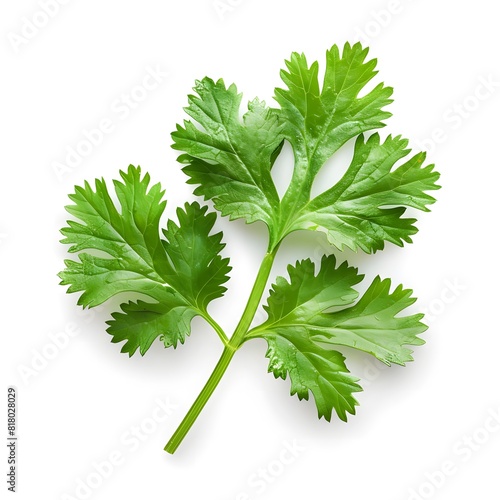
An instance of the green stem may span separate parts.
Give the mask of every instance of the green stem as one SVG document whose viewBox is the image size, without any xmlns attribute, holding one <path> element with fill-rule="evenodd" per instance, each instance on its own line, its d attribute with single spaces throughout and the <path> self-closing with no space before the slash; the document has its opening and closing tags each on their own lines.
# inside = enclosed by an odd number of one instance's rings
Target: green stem
<svg viewBox="0 0 500 500">
<path fill-rule="evenodd" d="M 225 346 L 227 346 L 229 341 L 229 340 L 225 333 L 218 323 L 214 320 L 208 312 L 204 311 L 200 311 L 200 314 L 215 331 L 218 335 Z"/>
<path fill-rule="evenodd" d="M 177 429 L 174 433 L 165 447 L 164 450 L 171 454 L 175 452 L 194 423 L 217 386 L 226 370 L 233 356 L 235 351 L 226 346 L 216 366 L 204 387 Z"/>
<path fill-rule="evenodd" d="M 234 333 L 229 342 L 230 347 L 231 345 L 236 351 L 241 345 L 254 317 L 264 292 L 276 254 L 279 248 L 279 243 L 274 248 L 274 249 L 266 254 L 262 262 L 253 287 L 242 316 L 236 328 Z"/>
<path fill-rule="evenodd" d="M 220 381 L 237 349 L 241 346 L 259 305 L 268 280 L 270 273 L 279 245 L 278 243 L 274 249 L 266 254 L 262 262 L 253 287 L 244 311 L 232 337 L 226 345 L 222 354 L 210 377 L 188 412 L 177 429 L 174 433 L 164 449 L 169 453 L 173 454 L 181 443 L 199 415 Z"/>
</svg>

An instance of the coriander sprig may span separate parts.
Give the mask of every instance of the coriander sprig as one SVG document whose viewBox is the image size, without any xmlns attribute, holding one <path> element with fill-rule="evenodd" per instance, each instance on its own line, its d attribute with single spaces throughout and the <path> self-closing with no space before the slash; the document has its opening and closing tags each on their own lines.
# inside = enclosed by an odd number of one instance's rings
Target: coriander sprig
<svg viewBox="0 0 500 500">
<path fill-rule="evenodd" d="M 238 348 L 254 338 L 264 338 L 268 345 L 269 370 L 277 378 L 291 378 L 291 393 L 304 400 L 314 396 L 319 416 L 330 420 L 333 410 L 342 421 L 355 412 L 355 393 L 362 390 L 356 377 L 350 374 L 343 355 L 331 346 L 345 346 L 369 353 L 388 365 L 412 361 L 410 346 L 422 345 L 423 315 L 404 312 L 415 301 L 410 290 L 391 286 L 391 280 L 376 277 L 361 298 L 355 288 L 364 277 L 345 262 L 338 265 L 334 255 L 324 256 L 318 268 L 308 258 L 288 267 L 288 278 L 278 277 L 271 287 L 266 307 L 267 320 L 252 329 L 251 324 L 265 292 L 277 252 L 288 234 L 303 229 L 324 232 L 332 246 L 373 253 L 384 248 L 385 241 L 401 246 L 416 233 L 415 219 L 404 217 L 407 207 L 424 211 L 436 200 L 427 192 L 439 188 L 433 165 L 425 165 L 425 153 L 410 154 L 407 140 L 389 135 L 384 141 L 373 130 L 383 127 L 393 89 L 380 83 L 366 93 L 366 85 L 376 74 L 376 59 L 367 60 L 368 49 L 346 43 L 341 55 L 335 44 L 327 53 L 323 85 L 318 80 L 319 63 L 308 64 L 305 56 L 294 53 L 280 74 L 286 87 L 276 89 L 277 108 L 270 108 L 255 98 L 240 119 L 241 96 L 235 86 L 206 78 L 197 82 L 185 112 L 191 117 L 173 131 L 174 148 L 183 152 L 179 158 L 196 194 L 211 202 L 222 215 L 252 223 L 261 220 L 269 229 L 269 242 L 243 314 L 232 335 L 228 336 L 208 311 L 210 302 L 225 295 L 230 259 L 221 257 L 222 233 L 212 233 L 217 215 L 195 201 L 177 210 L 177 222 L 169 220 L 160 233 L 160 220 L 165 208 L 164 193 L 158 183 L 150 187 L 150 177 L 131 165 L 114 184 L 119 207 L 113 202 L 104 179 L 76 188 L 67 211 L 74 217 L 62 231 L 70 252 L 78 253 L 77 260 L 67 260 L 60 277 L 70 292 L 82 292 L 78 303 L 84 307 L 97 306 L 116 294 L 133 291 L 144 295 L 144 300 L 126 301 L 107 323 L 112 342 L 123 342 L 122 352 L 144 355 L 156 339 L 173 349 L 186 341 L 194 316 L 200 316 L 210 325 L 223 343 L 223 352 L 210 378 L 164 450 L 174 454 L 217 386 Z M 316 176 L 325 163 L 350 139 L 356 139 L 352 161 L 339 181 L 316 196 L 311 195 Z M 294 150 L 293 174 L 287 192 L 280 198 L 270 172 L 286 140 Z M 99 257 L 85 250 L 102 251 L 107 257 Z"/>
</svg>

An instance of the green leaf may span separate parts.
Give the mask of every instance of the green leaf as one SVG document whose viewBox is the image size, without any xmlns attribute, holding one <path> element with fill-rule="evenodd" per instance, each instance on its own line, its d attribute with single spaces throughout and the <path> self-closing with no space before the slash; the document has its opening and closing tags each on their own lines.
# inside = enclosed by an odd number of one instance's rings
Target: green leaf
<svg viewBox="0 0 500 500">
<path fill-rule="evenodd" d="M 269 370 L 275 377 L 285 379 L 288 373 L 291 381 L 291 395 L 297 394 L 300 400 L 309 400 L 309 391 L 313 394 L 318 411 L 318 418 L 324 417 L 328 422 L 331 418 L 333 408 L 341 420 L 347 421 L 347 413 L 354 414 L 357 402 L 352 394 L 363 389 L 356 383 L 358 379 L 350 375 L 345 363 L 343 355 L 336 351 L 325 349 L 310 341 L 307 336 L 289 332 L 278 333 L 267 332 L 262 337 L 268 342 L 268 350 L 266 356 L 270 359 Z"/>
<path fill-rule="evenodd" d="M 297 393 L 300 399 L 307 398 L 309 390 L 313 393 L 320 417 L 324 416 L 329 420 L 333 407 L 342 420 L 346 420 L 346 412 L 353 413 L 356 402 L 351 393 L 361 390 L 356 379 L 350 376 L 342 355 L 338 352 L 327 349 L 328 345 L 342 345 L 372 354 L 386 364 L 394 363 L 403 365 L 412 360 L 411 351 L 406 345 L 420 345 L 425 342 L 416 336 L 427 329 L 421 321 L 423 314 L 400 316 L 401 312 L 415 302 L 410 290 L 404 290 L 400 285 L 390 294 L 390 281 L 376 278 L 358 302 L 354 304 L 358 294 L 353 287 L 363 279 L 356 269 L 344 263 L 337 267 L 335 256 L 323 257 L 320 268 L 316 275 L 314 263 L 307 259 L 288 267 L 289 281 L 279 276 L 271 291 L 266 308 L 269 317 L 266 322 L 247 333 L 246 340 L 263 337 L 268 343 L 269 370 L 276 376 L 285 379 L 288 373 L 292 383 L 292 395 Z"/>
<path fill-rule="evenodd" d="M 183 344 L 187 335 L 191 332 L 191 320 L 199 313 L 182 297 L 170 288 L 164 288 L 154 297 L 159 301 L 154 303 L 141 301 L 125 303 L 121 305 L 122 312 L 116 312 L 112 314 L 113 319 L 107 322 L 109 326 L 107 330 L 112 337 L 112 343 L 126 342 L 122 347 L 122 351 L 133 355 L 138 348 L 143 356 L 156 338 L 160 337 L 166 347 L 172 346 L 176 348 L 179 342 Z"/>
<path fill-rule="evenodd" d="M 270 292 L 268 303 L 264 308 L 268 315 L 268 323 L 272 324 L 277 323 L 300 322 L 305 324 L 312 320 L 326 309 L 352 304 L 359 294 L 353 287 L 361 281 L 363 276 L 357 274 L 357 270 L 344 262 L 336 269 L 336 259 L 332 256 L 323 256 L 320 271 L 316 276 L 314 263 L 309 259 L 298 261 L 295 266 L 289 265 L 287 269 L 290 277 L 290 283 L 284 277 L 278 277 Z"/>
<path fill-rule="evenodd" d="M 307 202 L 314 177 L 327 160 L 347 141 L 366 131 L 383 127 L 383 120 L 391 116 L 389 112 L 381 110 L 391 102 L 392 88 L 380 84 L 362 97 L 357 97 L 371 79 L 376 75 L 376 59 L 365 61 L 369 49 L 363 49 L 359 42 L 352 46 L 346 43 L 341 57 L 338 47 L 334 45 L 327 53 L 325 74 L 322 88 L 320 88 L 318 77 L 319 64 L 315 61 L 310 67 L 304 54 L 293 53 L 291 59 L 286 62 L 287 70 L 281 70 L 281 76 L 288 89 L 276 88 L 275 97 L 280 105 L 285 128 L 285 137 L 292 144 L 295 155 L 295 165 L 294 178 L 284 199 L 286 207 L 295 207 L 299 204 Z"/>
<path fill-rule="evenodd" d="M 85 250 L 97 250 L 106 254 L 112 258 L 104 258 L 86 253 L 79 254 L 79 262 L 66 261 L 67 269 L 59 274 L 63 285 L 70 285 L 68 293 L 83 291 L 78 303 L 85 307 L 97 306 L 116 294 L 122 292 L 136 291 L 150 296 L 165 283 L 164 277 L 169 267 L 168 260 L 161 243 L 158 229 L 160 218 L 167 203 L 162 200 L 164 193 L 158 183 L 148 190 L 150 180 L 149 173 L 140 179 L 140 169 L 130 165 L 127 172 L 119 172 L 123 182 L 113 181 L 121 209 L 120 213 L 111 198 L 104 180 L 95 180 L 95 192 L 87 181 L 83 187 L 75 186 L 75 193 L 68 197 L 75 203 L 65 208 L 73 216 L 83 222 L 68 221 L 68 227 L 61 229 L 64 238 L 61 242 L 70 245 L 69 252 L 73 253 Z"/>
<path fill-rule="evenodd" d="M 315 61 L 310 67 L 304 55 L 294 53 L 281 75 L 287 89 L 276 89 L 276 99 L 280 105 L 285 136 L 294 149 L 295 163 L 292 181 L 281 203 L 279 239 L 296 230 L 303 229 L 325 231 L 330 242 L 342 250 L 344 246 L 371 253 L 383 248 L 386 240 L 399 246 L 411 241 L 411 236 L 418 231 L 414 225 L 415 219 L 402 217 L 407 207 L 426 211 L 428 205 L 436 201 L 425 191 L 438 189 L 436 182 L 439 177 L 432 165 L 424 167 L 425 154 L 420 152 L 403 165 L 391 171 L 397 161 L 408 155 L 407 140 L 390 136 L 382 145 L 378 134 L 374 134 L 365 142 L 361 134 L 384 126 L 383 121 L 391 115 L 383 109 L 391 102 L 392 89 L 379 84 L 359 98 L 366 86 L 375 75 L 376 59 L 367 60 L 368 50 L 357 43 L 352 46 L 346 43 L 341 56 L 337 45 L 327 52 L 325 76 L 321 89 L 318 78 L 319 65 Z M 316 176 L 325 163 L 344 143 L 358 136 L 351 166 L 338 184 L 311 200 L 311 190 Z"/>
<path fill-rule="evenodd" d="M 248 224 L 258 220 L 265 222 L 273 232 L 279 215 L 279 198 L 270 173 L 272 165 L 282 145 L 283 137 L 277 114 L 256 99 L 248 104 L 248 111 L 240 118 L 241 95 L 233 84 L 227 88 L 222 80 L 215 82 L 207 77 L 196 83 L 195 91 L 198 96 L 190 95 L 186 111 L 202 129 L 190 121 L 184 121 L 184 127 L 178 125 L 172 136 L 174 141 L 173 148 L 188 153 L 179 157 L 180 162 L 186 164 L 184 171 L 190 178 L 189 183 L 198 185 L 194 193 L 213 201 L 216 208 L 232 219 L 243 218 Z"/>
<path fill-rule="evenodd" d="M 120 210 L 114 204 L 103 180 L 96 180 L 95 192 L 87 182 L 84 188 L 78 187 L 70 198 L 75 204 L 67 207 L 67 211 L 82 222 L 68 221 L 68 226 L 61 231 L 65 237 L 61 242 L 70 244 L 70 252 L 89 250 L 102 252 L 105 256 L 98 256 L 83 252 L 78 255 L 79 261 L 66 260 L 67 268 L 59 274 L 62 285 L 69 285 L 68 293 L 83 292 L 77 302 L 84 307 L 93 307 L 122 292 L 136 292 L 148 297 L 156 302 L 130 302 L 123 304 L 121 313 L 115 313 L 107 331 L 113 336 L 113 342 L 127 341 L 121 350 L 131 355 L 139 348 L 143 355 L 154 340 L 162 334 L 165 346 L 176 346 L 178 342 L 183 343 L 190 330 L 191 319 L 198 314 L 208 319 L 207 306 L 214 299 L 222 296 L 226 289 L 223 285 L 228 279 L 229 259 L 220 257 L 222 233 L 211 234 L 216 218 L 215 213 L 207 213 L 207 207 L 201 207 L 198 203 L 186 204 L 184 209 L 177 209 L 179 225 L 170 220 L 164 233 L 166 240 L 160 239 L 159 222 L 166 205 L 162 198 L 164 193 L 158 183 L 148 190 L 150 179 L 148 173 L 141 179 L 141 168 L 130 166 L 127 172 L 120 172 L 123 182 L 114 182 Z"/>
<path fill-rule="evenodd" d="M 424 332 L 428 327 L 421 322 L 424 314 L 414 314 L 406 316 L 398 315 L 417 300 L 412 296 L 412 290 L 405 289 L 399 284 L 391 294 L 391 281 L 387 279 L 382 280 L 377 276 L 357 304 L 352 307 L 337 312 L 325 313 L 317 323 L 311 325 L 310 331 L 311 339 L 317 342 L 351 347 L 371 354 L 389 366 L 392 362 L 403 366 L 406 362 L 413 361 L 412 350 L 404 346 L 418 346 L 425 343 L 418 335 Z"/>
<path fill-rule="evenodd" d="M 78 299 L 78 304 L 84 307 L 93 307 L 101 304 L 116 294 L 127 292 L 138 292 L 153 298 L 164 285 L 160 278 L 148 275 L 147 271 L 141 269 L 140 264 L 132 265 L 124 259 L 113 259 L 97 257 L 83 252 L 79 257 L 79 261 L 65 260 L 66 269 L 58 274 L 61 279 L 61 285 L 69 285 L 68 293 L 83 292 Z"/>
<path fill-rule="evenodd" d="M 194 121 L 184 121 L 172 135 L 174 148 L 186 152 L 179 159 L 191 183 L 197 185 L 195 193 L 213 201 L 216 208 L 232 219 L 243 218 L 249 223 L 260 220 L 267 224 L 270 233 L 269 250 L 275 248 L 287 234 L 297 230 L 307 229 L 325 232 L 330 242 L 342 250 L 345 246 L 371 253 L 383 248 L 386 241 L 402 246 L 416 232 L 415 219 L 402 217 L 408 207 L 426 211 L 435 200 L 425 192 L 439 188 L 436 183 L 439 176 L 430 165 L 424 167 L 425 153 L 420 153 L 392 171 L 397 161 L 408 155 L 407 140 L 391 136 L 381 145 L 379 135 L 374 134 L 364 142 L 362 134 L 384 126 L 384 120 L 392 115 L 384 109 L 391 101 L 392 89 L 380 83 L 367 90 L 367 86 L 376 74 L 376 59 L 368 59 L 368 50 L 357 43 L 351 46 L 347 42 L 342 51 L 335 45 L 327 52 L 325 74 L 320 86 L 318 61 L 309 65 L 304 54 L 293 53 L 281 75 L 285 88 L 275 88 L 275 98 L 281 109 L 271 109 L 256 100 L 249 103 L 249 110 L 241 119 L 239 115 L 241 97 L 233 84 L 227 88 L 222 80 L 215 82 L 207 77 L 195 84 L 196 95 L 189 96 L 189 106 L 185 109 Z M 311 192 L 317 173 L 346 141 L 358 137 L 351 165 L 340 182 L 312 200 Z M 293 175 L 289 187 L 280 201 L 270 171 L 286 139 L 294 149 Z"/>
<path fill-rule="evenodd" d="M 362 135 L 357 139 L 352 162 L 342 179 L 334 186 L 312 200 L 301 209 L 291 229 L 308 229 L 324 231 L 332 244 L 342 250 L 344 245 L 354 250 L 360 248 L 369 254 L 383 248 L 386 240 L 402 247 L 403 242 L 411 242 L 411 236 L 417 232 L 413 218 L 402 218 L 406 206 L 428 212 L 427 206 L 436 200 L 425 191 L 438 189 L 437 181 L 440 175 L 433 170 L 433 165 L 423 166 L 426 153 L 418 153 L 397 168 L 393 168 L 397 162 L 408 155 L 410 150 L 405 148 L 409 142 L 399 136 L 395 137 L 390 136 L 381 144 L 379 134 L 374 134 L 365 142 Z"/>
<path fill-rule="evenodd" d="M 351 288 L 362 280 L 362 276 L 357 274 L 357 270 L 343 263 L 335 269 L 335 257 L 331 255 L 322 259 L 321 266 L 316 276 L 314 265 L 308 260 L 298 262 L 295 267 L 289 266 L 290 282 L 280 277 L 272 288 L 266 309 L 268 318 L 266 322 L 248 333 L 248 338 L 263 336 L 263 332 L 271 332 L 281 335 L 295 335 L 304 336 L 316 343 L 348 346 L 371 354 L 387 364 L 395 363 L 402 365 L 412 360 L 411 351 L 405 345 L 421 345 L 425 342 L 416 335 L 424 332 L 427 328 L 421 321 L 423 314 L 404 316 L 399 314 L 415 302 L 411 290 L 405 290 L 400 284 L 391 294 L 390 289 L 391 283 L 389 279 L 381 280 L 378 276 L 357 303 L 353 305 L 358 294 Z"/>
<path fill-rule="evenodd" d="M 222 243 L 222 232 L 211 235 L 216 219 L 216 213 L 207 213 L 208 207 L 202 207 L 197 203 L 190 204 L 186 203 L 184 209 L 177 208 L 178 225 L 172 220 L 167 221 L 167 230 L 162 230 L 166 240 L 162 241 L 170 262 L 170 268 L 165 280 L 174 288 L 182 292 L 183 296 L 192 304 L 204 311 L 212 300 L 223 296 L 226 289 L 223 285 L 229 279 L 228 274 L 230 270 L 228 258 L 222 258 L 220 253 L 226 245 Z"/>
</svg>

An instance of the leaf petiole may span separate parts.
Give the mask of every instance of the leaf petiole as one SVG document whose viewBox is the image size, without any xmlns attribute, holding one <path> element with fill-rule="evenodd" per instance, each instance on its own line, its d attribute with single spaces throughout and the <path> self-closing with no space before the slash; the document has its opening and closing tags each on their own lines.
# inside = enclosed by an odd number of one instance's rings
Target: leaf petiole
<svg viewBox="0 0 500 500">
<path fill-rule="evenodd" d="M 225 347 L 229 344 L 229 340 L 223 329 L 207 311 L 201 311 L 200 309 L 199 313 L 215 331 L 221 340 Z"/>
</svg>

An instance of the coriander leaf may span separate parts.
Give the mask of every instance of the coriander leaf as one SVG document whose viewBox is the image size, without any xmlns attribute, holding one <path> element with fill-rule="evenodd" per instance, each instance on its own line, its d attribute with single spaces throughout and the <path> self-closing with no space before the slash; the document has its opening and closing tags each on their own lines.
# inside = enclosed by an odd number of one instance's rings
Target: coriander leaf
<svg viewBox="0 0 500 500">
<path fill-rule="evenodd" d="M 87 181 L 83 187 L 76 186 L 74 194 L 68 196 L 75 204 L 65 207 L 69 213 L 84 223 L 68 220 L 68 227 L 62 229 L 61 233 L 65 236 L 61 243 L 70 244 L 69 252 L 73 253 L 89 249 L 103 252 L 113 258 L 104 258 L 84 253 L 79 254 L 79 262 L 66 260 L 67 269 L 59 274 L 63 285 L 70 285 L 68 293 L 83 291 L 78 303 L 85 307 L 92 307 L 100 304 L 119 292 L 136 291 L 151 296 L 165 283 L 164 277 L 169 266 L 167 257 L 161 244 L 158 227 L 160 218 L 165 208 L 166 202 L 162 200 L 164 193 L 158 183 L 147 190 L 151 179 L 147 173 L 141 181 L 140 175 L 141 170 L 130 165 L 127 172 L 119 172 L 123 182 L 113 181 L 121 209 L 119 213 L 109 194 L 105 181 L 96 179 L 95 192 Z"/>
<path fill-rule="evenodd" d="M 329 308 L 352 304 L 359 294 L 353 287 L 363 279 L 363 275 L 358 275 L 356 269 L 344 262 L 336 269 L 336 259 L 332 256 L 323 256 L 320 271 L 316 276 L 314 263 L 309 259 L 297 262 L 295 266 L 289 265 L 287 269 L 290 277 L 290 283 L 284 277 L 278 277 L 270 292 L 267 306 L 264 306 L 269 318 L 266 324 L 297 322 L 307 323 L 320 313 Z"/>
<path fill-rule="evenodd" d="M 417 336 L 428 328 L 421 321 L 423 314 L 404 316 L 398 315 L 415 302 L 411 290 L 406 290 L 400 285 L 390 294 L 391 281 L 377 277 L 357 303 L 352 306 L 357 294 L 350 288 L 363 278 L 357 274 L 357 270 L 342 264 L 335 269 L 335 257 L 331 255 L 323 258 L 320 268 L 316 276 L 314 265 L 308 260 L 300 262 L 294 267 L 289 267 L 290 282 L 281 277 L 273 287 L 266 308 L 268 320 L 248 333 L 247 338 L 263 337 L 267 333 L 290 336 L 305 336 L 311 341 L 316 343 L 348 346 L 371 354 L 387 364 L 395 363 L 402 365 L 412 360 L 411 351 L 405 345 L 421 345 L 425 342 Z"/>
<path fill-rule="evenodd" d="M 293 179 L 284 199 L 285 216 L 296 207 L 308 201 L 311 187 L 315 176 L 326 161 L 347 141 L 366 131 L 385 126 L 382 121 L 392 115 L 388 112 L 381 109 L 391 103 L 392 88 L 379 84 L 363 97 L 357 97 L 365 86 L 376 74 L 375 68 L 377 61 L 373 59 L 365 62 L 368 51 L 358 43 L 352 46 L 346 43 L 341 57 L 338 48 L 335 44 L 327 53 L 325 74 L 322 88 L 320 88 L 318 77 L 318 61 L 309 66 L 305 56 L 294 52 L 290 60 L 286 61 L 287 71 L 281 70 L 281 76 L 288 89 L 276 88 L 275 93 L 276 101 L 280 104 L 285 136 L 293 147 L 295 156 L 295 167 Z"/>
<path fill-rule="evenodd" d="M 68 293 L 83 291 L 78 302 L 85 307 L 94 307 L 120 292 L 137 292 L 157 302 L 129 302 L 121 305 L 122 312 L 113 314 L 113 320 L 108 322 L 108 331 L 113 337 L 112 342 L 127 341 L 121 350 L 131 355 L 139 348 L 142 355 L 147 351 L 154 339 L 162 335 L 165 346 L 176 346 L 178 342 L 183 343 L 190 330 L 191 319 L 199 314 L 213 324 L 206 307 L 214 299 L 222 296 L 226 289 L 223 285 L 228 279 L 229 259 L 220 257 L 222 233 L 211 234 L 216 218 L 215 213 L 207 213 L 207 207 L 201 207 L 198 203 L 186 204 L 184 209 L 177 209 L 179 224 L 169 221 L 163 232 L 166 240 L 160 238 L 159 223 L 166 204 L 159 183 L 148 189 L 150 178 L 147 174 L 141 179 L 141 168 L 130 166 L 127 173 L 119 172 L 124 182 L 115 182 L 115 190 L 122 210 L 117 209 L 103 180 L 96 180 L 95 192 L 87 182 L 84 188 L 76 187 L 75 194 L 69 197 L 75 203 L 66 209 L 82 222 L 68 221 L 68 226 L 62 230 L 63 242 L 71 244 L 70 251 L 75 252 L 89 249 L 103 252 L 107 257 L 95 256 L 88 253 L 78 253 L 79 261 L 66 261 L 67 268 L 59 274 L 64 285 L 69 285 Z"/>
<path fill-rule="evenodd" d="M 363 390 L 357 383 L 358 379 L 350 375 L 348 370 L 344 363 L 344 356 L 337 351 L 327 350 L 312 342 L 304 335 L 289 331 L 280 333 L 267 332 L 261 336 L 268 342 L 268 350 L 265 356 L 270 359 L 269 370 L 275 377 L 285 379 L 288 373 L 291 380 L 291 395 L 297 394 L 300 400 L 309 398 L 309 391 L 313 394 L 318 411 L 318 416 L 330 421 L 332 409 L 335 409 L 340 419 L 347 421 L 347 413 L 354 414 L 357 402 L 352 393 Z"/>
<path fill-rule="evenodd" d="M 83 292 L 78 300 L 78 305 L 85 307 L 93 307 L 101 304 L 116 294 L 127 292 L 138 292 L 151 297 L 155 296 L 164 285 L 161 281 L 157 281 L 146 274 L 147 270 L 142 269 L 139 264 L 129 266 L 127 261 L 119 259 L 100 258 L 83 252 L 79 257 L 79 261 L 65 260 L 66 269 L 57 275 L 61 278 L 61 285 L 69 285 L 68 293 Z"/>
<path fill-rule="evenodd" d="M 229 279 L 228 274 L 230 270 L 228 258 L 221 258 L 220 253 L 225 246 L 222 242 L 222 232 L 211 235 L 216 219 L 216 213 L 207 213 L 208 207 L 202 207 L 197 203 L 190 204 L 186 203 L 184 209 L 177 208 L 178 225 L 170 219 L 167 223 L 167 229 L 162 231 L 166 239 L 162 241 L 170 263 L 169 270 L 165 277 L 169 285 L 180 291 L 187 300 L 201 310 L 205 311 L 209 303 L 216 298 L 222 297 L 226 289 L 223 285 Z"/>
<path fill-rule="evenodd" d="M 361 298 L 354 306 L 337 312 L 325 313 L 317 323 L 311 325 L 310 331 L 311 339 L 317 342 L 351 347 L 371 354 L 389 366 L 392 362 L 404 366 L 406 362 L 413 361 L 412 352 L 406 345 L 420 346 L 424 344 L 423 340 L 417 336 L 427 330 L 427 326 L 420 321 L 425 315 L 417 314 L 399 317 L 400 313 L 413 304 L 416 300 L 412 295 L 412 290 L 405 289 L 399 284 L 391 294 L 390 289 L 392 282 L 388 279 L 382 280 L 377 276 Z"/>
<path fill-rule="evenodd" d="M 353 159 L 346 173 L 337 184 L 308 203 L 300 210 L 294 223 L 292 229 L 312 229 L 326 232 L 329 241 L 341 250 L 344 245 L 354 250 L 359 248 L 369 253 L 383 248 L 386 240 L 402 247 L 403 242 L 411 242 L 411 236 L 417 232 L 413 218 L 402 218 L 406 206 L 428 212 L 427 206 L 436 200 L 425 191 L 438 189 L 437 181 L 440 175 L 433 170 L 433 165 L 423 166 L 426 153 L 418 153 L 397 168 L 393 168 L 396 162 L 407 156 L 411 150 L 405 148 L 409 142 L 399 136 L 395 137 L 390 136 L 381 144 L 379 134 L 372 134 L 365 143 L 363 136 L 359 136 L 356 142 Z"/>
<path fill-rule="evenodd" d="M 195 88 L 197 96 L 191 95 L 186 110 L 197 124 L 187 120 L 172 135 L 174 148 L 186 152 L 179 159 L 191 183 L 198 185 L 194 193 L 213 200 L 216 208 L 232 219 L 243 218 L 249 223 L 260 220 L 267 224 L 270 234 L 269 250 L 277 246 L 287 234 L 300 229 L 318 230 L 326 233 L 329 241 L 342 250 L 344 246 L 371 253 L 383 248 L 386 241 L 399 245 L 411 241 L 411 236 L 416 233 L 415 219 L 402 217 L 408 207 L 424 210 L 435 201 L 426 191 L 438 189 L 436 182 L 439 177 L 431 165 L 423 167 L 425 155 L 420 152 L 405 164 L 391 171 L 396 162 L 408 154 L 407 141 L 390 136 L 382 145 L 376 133 L 365 142 L 361 134 L 384 126 L 383 121 L 391 115 L 383 109 L 391 102 L 392 88 L 379 84 L 360 96 L 375 75 L 376 59 L 367 60 L 368 50 L 357 44 L 345 44 L 341 54 L 336 44 L 327 52 L 325 76 L 320 87 L 318 61 L 309 66 L 304 55 L 293 53 L 281 75 L 286 87 L 275 89 L 275 98 L 281 109 L 270 109 L 257 100 L 249 103 L 249 111 L 240 119 L 239 113 L 241 98 L 233 84 L 227 88 L 221 79 L 216 83 L 208 77 L 198 82 Z M 358 137 L 352 163 L 340 182 L 311 201 L 311 189 L 316 176 L 325 163 L 341 146 L 354 137 Z M 285 138 L 294 148 L 295 165 L 291 182 L 281 201 L 270 173 Z"/>
<path fill-rule="evenodd" d="M 198 96 L 189 95 L 189 105 L 185 110 L 203 129 L 197 128 L 193 122 L 185 120 L 183 128 L 180 124 L 172 135 L 174 141 L 173 148 L 188 153 L 179 157 L 180 162 L 186 164 L 184 171 L 190 178 L 189 183 L 198 185 L 194 193 L 213 200 L 215 206 L 224 215 L 229 215 L 231 219 L 244 218 L 248 224 L 258 220 L 265 222 L 273 233 L 279 213 L 279 198 L 270 173 L 271 167 L 282 145 L 283 137 L 277 114 L 256 99 L 248 104 L 248 110 L 241 119 L 239 115 L 241 100 L 241 96 L 233 84 L 227 88 L 222 80 L 215 82 L 207 77 L 197 83 L 194 89 Z"/>
<path fill-rule="evenodd" d="M 113 319 L 107 322 L 109 326 L 107 332 L 112 336 L 112 343 L 126 342 L 122 347 L 122 351 L 133 355 L 138 348 L 143 356 L 156 338 L 160 337 L 166 347 L 177 347 L 178 342 L 184 343 L 186 336 L 190 334 L 191 328 L 191 321 L 198 313 L 183 297 L 167 286 L 154 295 L 158 302 L 153 303 L 140 300 L 136 302 L 129 302 L 121 305 L 122 312 L 116 312 L 112 314 Z"/>
</svg>

